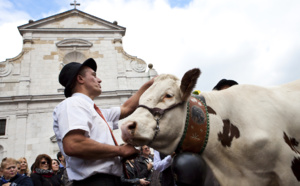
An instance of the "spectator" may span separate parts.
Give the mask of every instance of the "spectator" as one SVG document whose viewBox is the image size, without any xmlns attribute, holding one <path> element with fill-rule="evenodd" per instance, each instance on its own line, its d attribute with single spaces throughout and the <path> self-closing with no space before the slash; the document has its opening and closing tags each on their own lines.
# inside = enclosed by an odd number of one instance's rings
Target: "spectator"
<svg viewBox="0 0 300 186">
<path fill-rule="evenodd" d="M 58 178 L 58 176 L 53 173 L 52 166 L 52 162 L 51 157 L 45 154 L 41 154 L 39 155 L 38 155 L 33 165 L 33 173 L 31 174 L 31 178 L 35 186 L 58 186 L 63 185 L 62 181 Z"/>
<path fill-rule="evenodd" d="M 20 174 L 21 166 L 20 162 L 18 160 L 17 162 L 17 173 Z"/>
<path fill-rule="evenodd" d="M 65 159 L 61 152 L 59 151 L 57 154 L 57 160 L 60 162 L 59 167 L 62 168 L 66 168 L 66 164 Z"/>
<path fill-rule="evenodd" d="M 64 157 L 60 151 L 57 154 L 57 159 L 58 159 L 60 163 L 59 166 L 60 170 L 63 174 L 62 176 L 64 185 L 66 186 L 70 186 L 72 185 L 72 181 L 69 180 L 66 167 L 66 162 Z"/>
<path fill-rule="evenodd" d="M 20 157 L 22 158 L 19 158 L 18 162 L 20 162 L 20 170 L 19 174 L 26 176 L 29 176 L 29 170 L 27 160 L 25 157 Z"/>
<path fill-rule="evenodd" d="M 125 166 L 127 171 L 124 171 L 123 175 L 121 176 L 122 186 L 138 186 L 140 185 L 145 186 L 150 184 L 150 182 L 145 179 L 147 178 L 138 178 L 138 172 L 134 159 L 130 159 L 132 160 L 126 160 Z"/>
<path fill-rule="evenodd" d="M 141 95 L 146 89 L 152 85 L 153 79 L 147 82 L 130 98 L 120 107 L 101 110 L 96 106 L 93 100 L 103 92 L 100 84 L 102 81 L 96 76 L 97 63 L 91 58 L 82 63 L 72 62 L 65 65 L 62 69 L 59 75 L 59 83 L 65 87 L 64 93 L 67 99 L 62 102 L 54 109 L 53 116 L 54 122 L 53 127 L 60 150 L 66 159 L 67 169 L 69 179 L 73 181 L 73 186 L 84 185 L 121 185 L 120 177 L 122 173 L 122 166 L 119 157 L 130 158 L 139 152 L 131 145 L 127 144 L 123 146 L 118 146 L 111 130 L 118 127 L 118 120 L 123 118 L 129 115 L 137 108 L 139 99 Z"/>
<path fill-rule="evenodd" d="M 61 169 L 59 166 L 59 161 L 56 159 L 52 159 L 52 169 L 54 174 L 58 176 L 57 177 L 61 180 L 63 180 L 63 176 L 64 172 L 63 174 L 64 169 Z"/>
<path fill-rule="evenodd" d="M 214 90 L 221 90 L 226 89 L 234 85 L 238 85 L 238 83 L 236 81 L 232 80 L 222 79 L 222 81 L 221 79 L 213 89 Z"/>
<path fill-rule="evenodd" d="M 171 167 L 172 161 L 175 154 L 174 152 L 173 154 L 167 156 L 162 154 L 155 150 L 154 151 L 154 159 L 153 168 L 155 171 L 159 171 L 161 173 L 160 176 L 160 180 L 161 186 L 174 186 L 175 184 L 173 173 Z"/>
<path fill-rule="evenodd" d="M 2 176 L 0 181 L 0 185 L 5 186 L 13 185 L 24 186 L 33 186 L 33 184 L 30 178 L 29 177 L 18 174 L 17 173 L 17 160 L 16 160 L 12 158 L 4 158 L 1 163 L 1 168 L 3 171 L 3 176 Z"/>
<path fill-rule="evenodd" d="M 136 158 L 137 164 L 137 168 L 139 171 L 138 178 L 147 178 L 145 179 L 151 182 L 151 176 L 153 164 L 153 159 L 150 154 L 151 154 L 150 148 L 146 145 L 145 145 L 140 148 L 141 150 L 141 154 L 140 156 Z"/>
</svg>

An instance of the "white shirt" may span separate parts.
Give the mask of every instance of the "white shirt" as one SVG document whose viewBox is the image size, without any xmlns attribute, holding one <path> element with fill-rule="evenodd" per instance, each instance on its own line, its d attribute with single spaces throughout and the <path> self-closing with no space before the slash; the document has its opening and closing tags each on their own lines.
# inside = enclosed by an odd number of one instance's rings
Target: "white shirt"
<svg viewBox="0 0 300 186">
<path fill-rule="evenodd" d="M 158 151 L 154 150 L 154 158 L 153 169 L 158 171 L 161 172 L 168 168 L 172 163 L 172 159 L 171 155 L 166 156 L 163 160 L 161 160 L 160 155 L 160 153 Z"/>
<path fill-rule="evenodd" d="M 108 127 L 106 123 L 99 115 L 94 108 L 94 101 L 85 95 L 80 93 L 75 93 L 70 97 L 61 102 L 54 110 L 53 115 L 54 122 L 53 125 L 53 129 L 55 133 L 60 150 L 63 154 L 65 156 L 67 172 L 70 180 L 81 180 L 97 173 L 104 173 L 119 176 L 122 174 L 122 166 L 120 162 L 120 157 L 108 158 L 97 160 L 87 160 L 69 156 L 64 153 L 62 141 L 65 136 L 69 131 L 79 129 L 85 131 L 85 136 L 103 144 L 115 145 Z M 115 129 L 118 128 L 118 122 L 121 112 L 120 107 L 114 107 L 110 109 L 101 109 L 101 111 L 111 128 Z"/>
</svg>

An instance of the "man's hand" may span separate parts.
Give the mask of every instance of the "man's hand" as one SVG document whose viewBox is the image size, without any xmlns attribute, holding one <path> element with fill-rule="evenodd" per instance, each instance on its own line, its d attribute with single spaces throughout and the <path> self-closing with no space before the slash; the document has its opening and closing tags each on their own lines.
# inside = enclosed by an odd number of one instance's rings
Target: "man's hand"
<svg viewBox="0 0 300 186">
<path fill-rule="evenodd" d="M 126 159 L 134 159 L 139 154 L 139 150 L 138 150 L 133 146 L 129 144 L 124 144 L 126 145 L 120 146 L 120 156 Z"/>
<path fill-rule="evenodd" d="M 149 180 L 148 182 L 145 178 L 141 179 L 140 180 L 140 185 L 145 186 L 150 184 Z"/>
</svg>

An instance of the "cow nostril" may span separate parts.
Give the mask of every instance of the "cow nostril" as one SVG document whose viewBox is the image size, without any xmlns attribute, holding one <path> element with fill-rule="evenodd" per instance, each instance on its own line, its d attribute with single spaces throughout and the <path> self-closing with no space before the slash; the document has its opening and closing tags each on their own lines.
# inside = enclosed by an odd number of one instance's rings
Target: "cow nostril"
<svg viewBox="0 0 300 186">
<path fill-rule="evenodd" d="M 135 129 L 137 124 L 135 123 L 137 122 L 134 122 L 128 126 L 129 131 L 130 130 L 134 130 Z"/>
</svg>

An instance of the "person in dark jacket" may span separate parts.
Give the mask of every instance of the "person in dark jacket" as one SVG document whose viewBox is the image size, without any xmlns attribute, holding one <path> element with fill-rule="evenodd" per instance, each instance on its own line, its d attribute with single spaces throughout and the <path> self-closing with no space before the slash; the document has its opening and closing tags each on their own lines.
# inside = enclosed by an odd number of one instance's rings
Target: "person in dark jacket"
<svg viewBox="0 0 300 186">
<path fill-rule="evenodd" d="M 135 163 L 134 159 L 130 160 L 127 160 L 125 164 L 126 168 L 126 171 L 124 171 L 121 177 L 122 186 L 136 186 L 140 185 L 145 186 L 150 184 L 150 182 L 145 179 L 147 178 L 138 178 L 138 172 L 137 167 Z"/>
<path fill-rule="evenodd" d="M 17 173 L 17 160 L 16 160 L 12 158 L 4 158 L 1 163 L 1 168 L 3 171 L 3 175 L 0 180 L 0 186 L 10 186 L 8 185 L 15 186 L 33 186 L 32 180 L 29 177 L 21 175 Z"/>
<path fill-rule="evenodd" d="M 60 180 L 58 176 L 54 174 L 53 170 L 52 169 L 52 159 L 46 154 L 42 154 L 38 155 L 33 165 L 33 173 L 31 174 L 31 178 L 34 184 L 34 186 L 59 186 L 63 185 L 62 180 Z"/>
<path fill-rule="evenodd" d="M 141 155 L 139 156 L 135 159 L 138 171 L 138 178 L 146 178 L 147 181 L 151 182 L 151 177 L 153 165 L 153 157 L 152 159 L 150 148 L 146 145 L 145 145 L 141 147 Z"/>
</svg>

